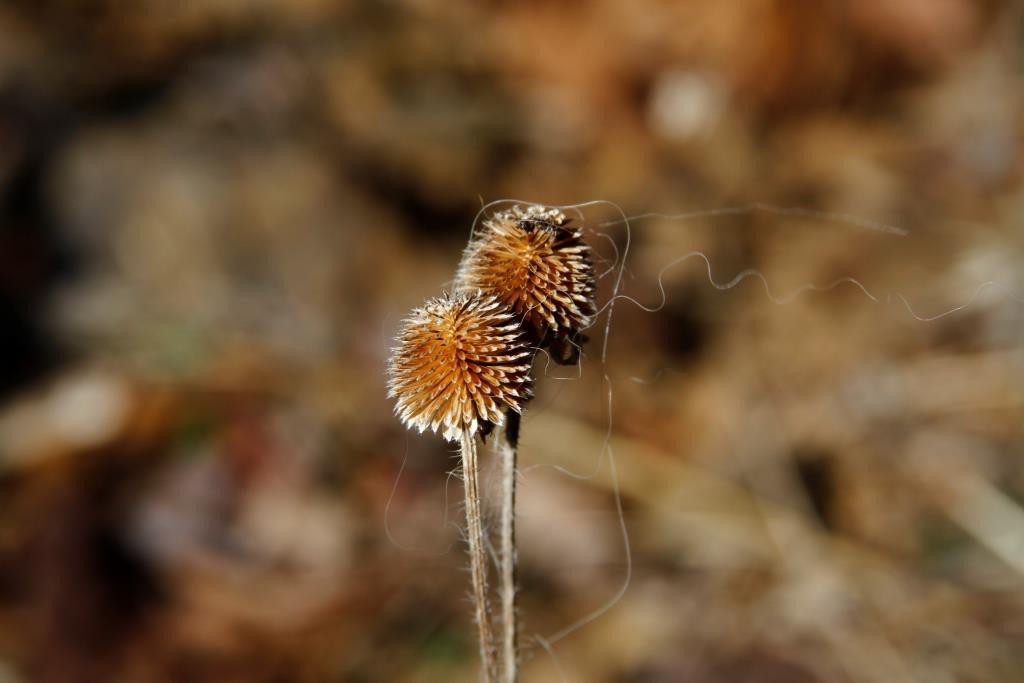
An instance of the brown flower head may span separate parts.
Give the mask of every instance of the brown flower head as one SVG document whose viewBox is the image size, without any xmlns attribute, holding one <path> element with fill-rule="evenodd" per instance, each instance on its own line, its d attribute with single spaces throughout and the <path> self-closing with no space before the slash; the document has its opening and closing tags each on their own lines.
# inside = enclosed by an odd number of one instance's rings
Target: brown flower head
<svg viewBox="0 0 1024 683">
<path fill-rule="evenodd" d="M 405 320 L 397 338 L 399 345 L 393 349 L 388 370 L 389 396 L 397 399 L 395 411 L 405 425 L 441 433 L 448 441 L 458 441 L 463 433 L 487 432 L 494 425 L 503 424 L 505 408 L 520 412 L 530 393 L 530 368 L 532 354 L 512 313 L 496 298 L 478 293 L 463 293 L 429 300 Z"/>
<path fill-rule="evenodd" d="M 569 218 L 559 210 L 535 205 L 522 207 L 517 205 L 486 218 L 465 251 L 457 274 L 456 285 L 458 291 L 482 291 L 498 298 L 518 315 L 531 341 L 538 346 L 551 348 L 553 358 L 560 362 L 575 362 L 576 344 L 584 340 L 579 330 L 590 325 L 595 314 L 595 277 L 589 247 L 583 238 L 582 230 L 572 225 Z"/>
</svg>

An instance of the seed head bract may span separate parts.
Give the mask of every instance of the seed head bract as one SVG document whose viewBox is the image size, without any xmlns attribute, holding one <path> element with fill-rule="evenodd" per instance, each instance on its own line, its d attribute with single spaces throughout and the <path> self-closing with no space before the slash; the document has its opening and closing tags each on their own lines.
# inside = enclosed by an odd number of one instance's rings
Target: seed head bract
<svg viewBox="0 0 1024 683">
<path fill-rule="evenodd" d="M 456 277 L 456 291 L 480 291 L 497 298 L 516 313 L 531 341 L 538 346 L 551 348 L 556 362 L 575 362 L 573 344 L 580 336 L 580 330 L 590 325 L 595 312 L 595 276 L 589 248 L 580 228 L 572 225 L 570 219 L 559 210 L 536 205 L 526 206 L 517 205 L 486 218 L 464 252 Z"/>
<path fill-rule="evenodd" d="M 458 441 L 463 433 L 487 432 L 491 426 L 503 424 L 506 408 L 520 413 L 530 394 L 530 366 L 533 355 L 513 313 L 495 297 L 476 292 L 464 292 L 432 299 L 413 311 L 403 323 L 397 337 L 398 346 L 393 349 L 388 370 L 389 396 L 397 399 L 395 411 L 406 425 L 439 433 L 448 441 Z"/>
</svg>

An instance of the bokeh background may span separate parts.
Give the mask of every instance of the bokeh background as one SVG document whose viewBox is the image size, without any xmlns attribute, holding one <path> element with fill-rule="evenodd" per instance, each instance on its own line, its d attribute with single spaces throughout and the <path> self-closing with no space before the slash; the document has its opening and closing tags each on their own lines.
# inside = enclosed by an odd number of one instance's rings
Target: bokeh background
<svg viewBox="0 0 1024 683">
<path fill-rule="evenodd" d="M 1021 3 L 1002 0 L 801 0 L 466 3 L 411 0 L 4 0 L 0 19 L 0 682 L 473 682 L 477 666 L 453 452 L 438 439 L 404 432 L 385 395 L 383 371 L 394 330 L 409 308 L 445 290 L 480 206 L 505 197 L 558 205 L 604 200 L 579 212 L 600 260 L 602 303 L 618 290 L 656 312 L 621 299 L 598 321 L 579 369 L 536 364 L 539 391 L 524 420 L 520 505 L 524 682 L 936 683 L 1024 681 L 1024 15 Z M 720 291 L 698 257 L 663 268 L 694 249 L 704 252 L 720 285 L 750 267 L 763 273 Z M 691 214 L 617 222 L 624 213 Z"/>
</svg>

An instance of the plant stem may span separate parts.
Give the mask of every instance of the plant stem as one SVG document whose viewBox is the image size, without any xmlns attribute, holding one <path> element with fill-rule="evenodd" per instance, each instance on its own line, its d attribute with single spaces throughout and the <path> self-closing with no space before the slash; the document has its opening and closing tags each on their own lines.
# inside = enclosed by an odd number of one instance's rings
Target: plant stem
<svg viewBox="0 0 1024 683">
<path fill-rule="evenodd" d="M 499 589 L 501 604 L 503 630 L 502 649 L 502 661 L 504 672 L 504 683 L 516 683 L 518 676 L 517 576 L 517 560 L 515 542 L 515 504 L 516 468 L 520 415 L 514 411 L 508 410 L 507 421 L 500 440 L 501 478 L 502 488 L 499 555 L 500 561 Z"/>
<path fill-rule="evenodd" d="M 463 463 L 468 541 L 471 566 L 471 579 L 475 616 L 478 628 L 480 653 L 483 667 L 483 681 L 489 683 L 497 679 L 498 670 L 494 637 L 488 600 L 487 575 L 487 558 L 485 548 L 485 539 L 482 522 L 478 479 L 479 469 L 475 436 L 465 431 L 462 436 L 461 449 Z"/>
</svg>

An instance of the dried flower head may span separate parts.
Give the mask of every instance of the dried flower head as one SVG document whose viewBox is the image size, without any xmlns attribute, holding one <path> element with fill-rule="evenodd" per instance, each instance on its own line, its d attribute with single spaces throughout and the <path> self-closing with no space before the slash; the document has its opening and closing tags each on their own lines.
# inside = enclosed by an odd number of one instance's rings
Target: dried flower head
<svg viewBox="0 0 1024 683">
<path fill-rule="evenodd" d="M 405 320 L 397 338 L 399 345 L 393 351 L 389 366 L 389 396 L 397 399 L 395 411 L 406 425 L 441 433 L 448 441 L 458 441 L 463 433 L 488 432 L 492 426 L 503 424 L 505 408 L 519 412 L 530 395 L 530 369 L 532 354 L 512 312 L 494 297 L 478 293 L 462 293 L 429 300 Z"/>
<path fill-rule="evenodd" d="M 520 318 L 531 342 L 541 347 L 549 347 L 557 362 L 575 362 L 577 342 L 584 340 L 579 331 L 590 324 L 596 311 L 594 303 L 595 279 L 589 248 L 580 229 L 571 225 L 570 219 L 559 210 L 535 205 L 522 207 L 517 205 L 486 218 L 464 253 L 456 278 L 457 291 L 480 291 L 496 297 L 512 309 Z"/>
</svg>

